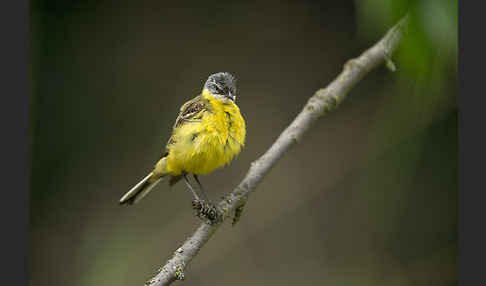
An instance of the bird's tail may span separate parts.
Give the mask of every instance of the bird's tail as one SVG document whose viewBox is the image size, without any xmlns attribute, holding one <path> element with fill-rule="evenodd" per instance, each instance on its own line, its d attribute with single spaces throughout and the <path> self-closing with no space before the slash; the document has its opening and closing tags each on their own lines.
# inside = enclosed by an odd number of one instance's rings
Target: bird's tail
<svg viewBox="0 0 486 286">
<path fill-rule="evenodd" d="M 166 174 L 165 172 L 161 172 L 162 167 L 166 167 L 166 158 L 163 158 L 158 162 L 154 171 L 149 174 L 131 189 L 121 198 L 119 202 L 121 205 L 126 204 L 130 205 L 136 203 L 149 193 L 157 183 L 159 183 Z"/>
</svg>

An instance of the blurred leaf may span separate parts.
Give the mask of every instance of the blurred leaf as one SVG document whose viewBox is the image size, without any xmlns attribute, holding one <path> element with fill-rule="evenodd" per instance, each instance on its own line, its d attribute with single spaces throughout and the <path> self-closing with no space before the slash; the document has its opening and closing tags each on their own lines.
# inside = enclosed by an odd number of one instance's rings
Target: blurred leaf
<svg viewBox="0 0 486 286">
<path fill-rule="evenodd" d="M 440 81 L 451 72 L 456 72 L 457 38 L 457 15 L 458 9 L 457 0 L 361 0 L 356 2 L 357 7 L 358 27 L 361 36 L 371 41 L 375 41 L 402 17 L 408 12 L 410 16 L 410 23 L 405 37 L 396 55 L 397 69 L 402 69 L 409 77 L 422 82 L 427 82 L 433 69 L 437 73 L 437 68 L 433 68 L 434 64 L 440 67 L 441 76 L 433 76 Z"/>
</svg>

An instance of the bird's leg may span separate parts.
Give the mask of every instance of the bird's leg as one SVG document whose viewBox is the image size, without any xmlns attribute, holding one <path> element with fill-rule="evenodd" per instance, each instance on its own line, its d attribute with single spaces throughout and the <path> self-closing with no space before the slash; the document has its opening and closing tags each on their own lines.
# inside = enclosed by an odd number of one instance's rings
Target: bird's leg
<svg viewBox="0 0 486 286">
<path fill-rule="evenodd" d="M 209 201 L 207 202 L 211 203 L 211 201 L 206 194 L 206 193 L 196 174 L 193 174 L 193 176 L 195 180 L 198 184 L 199 188 L 201 191 L 202 195 L 206 201 Z"/>
<path fill-rule="evenodd" d="M 203 217 L 207 218 L 210 222 L 211 223 L 219 222 L 223 215 L 219 210 L 211 201 L 207 196 L 201 183 L 197 175 L 193 173 L 193 176 L 195 180 L 198 184 L 201 192 L 203 196 L 206 201 L 197 201 L 193 202 L 193 207 L 199 211 L 198 215 L 201 219 Z"/>
<path fill-rule="evenodd" d="M 201 215 L 207 216 L 205 215 L 210 212 L 210 206 L 203 200 L 201 200 L 197 193 L 190 183 L 186 173 L 184 173 L 183 176 L 186 184 L 189 189 L 193 195 L 194 197 L 193 203 L 193 208 L 197 209 L 199 211 L 198 216 L 202 216 Z"/>
<path fill-rule="evenodd" d="M 206 202 L 203 200 L 201 200 L 197 193 L 190 183 L 188 177 L 187 178 L 187 173 L 183 173 L 183 176 L 186 184 L 189 189 L 193 195 L 194 197 L 193 203 L 193 208 L 197 209 L 200 213 L 199 214 L 207 212 L 208 207 Z"/>
<path fill-rule="evenodd" d="M 200 201 L 201 201 L 199 197 L 196 192 L 191 185 L 187 177 L 187 174 L 185 173 L 184 172 L 183 176 L 186 184 L 189 189 L 193 195 L 195 199 L 195 200 Z"/>
</svg>

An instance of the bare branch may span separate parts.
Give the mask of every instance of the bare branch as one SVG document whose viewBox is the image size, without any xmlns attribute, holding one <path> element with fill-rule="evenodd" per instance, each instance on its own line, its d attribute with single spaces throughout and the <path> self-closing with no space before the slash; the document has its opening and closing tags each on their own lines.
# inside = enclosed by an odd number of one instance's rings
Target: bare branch
<svg viewBox="0 0 486 286">
<path fill-rule="evenodd" d="M 188 238 L 180 248 L 175 251 L 173 256 L 158 272 L 155 277 L 146 282 L 146 285 L 155 286 L 169 285 L 172 281 L 184 279 L 184 269 L 216 231 L 221 224 L 231 213 L 236 212 L 234 223 L 238 220 L 247 198 L 270 170 L 291 146 L 300 141 L 304 134 L 318 118 L 335 109 L 343 101 L 349 90 L 353 87 L 367 74 L 374 68 L 385 62 L 390 69 L 394 70 L 394 65 L 390 58 L 402 37 L 404 29 L 408 21 L 408 16 L 405 16 L 393 27 L 387 33 L 382 39 L 355 59 L 351 59 L 345 64 L 342 72 L 325 88 L 318 90 L 308 101 L 302 110 L 294 120 L 280 135 L 268 151 L 253 163 L 244 178 L 234 191 L 227 195 L 222 201 L 218 203 L 218 207 L 224 214 L 222 220 L 214 224 L 202 223 L 192 236 Z"/>
</svg>

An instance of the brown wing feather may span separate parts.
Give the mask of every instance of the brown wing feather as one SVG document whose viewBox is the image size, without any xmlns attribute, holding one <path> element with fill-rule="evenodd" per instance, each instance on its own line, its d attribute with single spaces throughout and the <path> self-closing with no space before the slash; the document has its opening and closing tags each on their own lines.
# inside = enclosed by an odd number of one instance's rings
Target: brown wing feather
<svg viewBox="0 0 486 286">
<path fill-rule="evenodd" d="M 186 122 L 193 120 L 197 120 L 201 118 L 204 111 L 211 111 L 210 105 L 208 100 L 201 95 L 199 95 L 194 98 L 186 102 L 181 108 L 177 118 L 173 126 L 173 131 L 181 126 Z M 170 146 L 175 143 L 176 143 L 173 135 L 169 138 L 163 158 L 169 154 Z"/>
<path fill-rule="evenodd" d="M 181 107 L 180 112 L 178 116 L 174 125 L 173 130 L 180 126 L 185 122 L 189 120 L 195 120 L 199 119 L 202 115 L 202 111 L 207 110 L 209 101 L 200 95 L 187 102 Z"/>
</svg>

